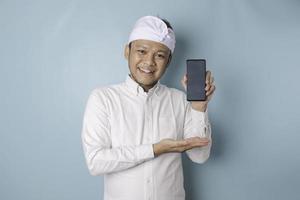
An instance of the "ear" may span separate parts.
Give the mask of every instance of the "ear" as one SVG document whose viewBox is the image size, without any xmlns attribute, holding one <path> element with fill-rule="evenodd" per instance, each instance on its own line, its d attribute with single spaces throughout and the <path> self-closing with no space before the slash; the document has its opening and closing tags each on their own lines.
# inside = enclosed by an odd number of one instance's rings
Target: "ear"
<svg viewBox="0 0 300 200">
<path fill-rule="evenodd" d="M 129 50 L 130 52 L 129 46 L 127 43 L 124 50 L 124 56 L 126 59 L 127 61 L 129 57 Z"/>
</svg>

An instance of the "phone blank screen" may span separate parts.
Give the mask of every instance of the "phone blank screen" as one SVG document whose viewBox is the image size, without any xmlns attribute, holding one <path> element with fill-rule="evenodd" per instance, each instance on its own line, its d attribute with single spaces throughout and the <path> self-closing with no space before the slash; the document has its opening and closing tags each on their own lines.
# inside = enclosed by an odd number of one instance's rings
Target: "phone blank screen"
<svg viewBox="0 0 300 200">
<path fill-rule="evenodd" d="M 206 63 L 205 59 L 191 59 L 187 60 L 187 100 L 190 101 L 205 101 L 206 99 L 205 89 L 206 69 Z"/>
</svg>

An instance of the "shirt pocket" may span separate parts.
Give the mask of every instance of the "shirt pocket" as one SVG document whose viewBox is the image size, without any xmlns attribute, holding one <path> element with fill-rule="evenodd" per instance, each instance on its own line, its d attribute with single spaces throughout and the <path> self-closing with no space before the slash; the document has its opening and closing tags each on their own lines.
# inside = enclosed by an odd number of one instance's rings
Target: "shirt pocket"
<svg viewBox="0 0 300 200">
<path fill-rule="evenodd" d="M 179 138 L 176 136 L 178 135 L 177 132 L 175 120 L 173 116 L 162 116 L 158 118 L 158 124 L 157 128 L 158 132 L 158 137 L 159 135 L 160 140 L 163 139 L 169 138 L 177 140 L 175 139 Z"/>
</svg>

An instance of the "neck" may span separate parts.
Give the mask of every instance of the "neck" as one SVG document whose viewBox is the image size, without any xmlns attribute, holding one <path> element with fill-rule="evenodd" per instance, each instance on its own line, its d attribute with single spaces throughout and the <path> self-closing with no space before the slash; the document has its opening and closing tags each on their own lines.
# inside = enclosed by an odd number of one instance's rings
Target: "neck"
<svg viewBox="0 0 300 200">
<path fill-rule="evenodd" d="M 149 85 L 144 85 L 135 80 L 135 79 L 130 73 L 129 75 L 131 78 L 132 79 L 142 87 L 145 93 L 146 92 L 147 93 L 150 89 L 154 87 L 157 82 L 153 83 L 155 84 Z"/>
<path fill-rule="evenodd" d="M 139 84 L 143 89 L 145 93 L 146 91 L 146 93 L 154 86 L 147 86 Z"/>
</svg>

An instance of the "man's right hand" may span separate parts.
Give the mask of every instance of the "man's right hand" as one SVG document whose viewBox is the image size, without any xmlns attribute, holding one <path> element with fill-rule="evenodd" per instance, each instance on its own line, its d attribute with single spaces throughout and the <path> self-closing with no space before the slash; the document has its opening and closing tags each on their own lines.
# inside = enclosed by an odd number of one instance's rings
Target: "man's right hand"
<svg viewBox="0 0 300 200">
<path fill-rule="evenodd" d="M 183 140 L 165 139 L 164 139 L 159 142 L 155 144 L 153 144 L 153 148 L 155 157 L 160 155 L 164 153 L 175 152 L 180 152 L 180 153 L 193 148 L 197 147 L 201 147 L 206 146 L 208 145 L 210 141 L 208 138 L 192 137 L 191 138 L 187 138 Z"/>
</svg>

